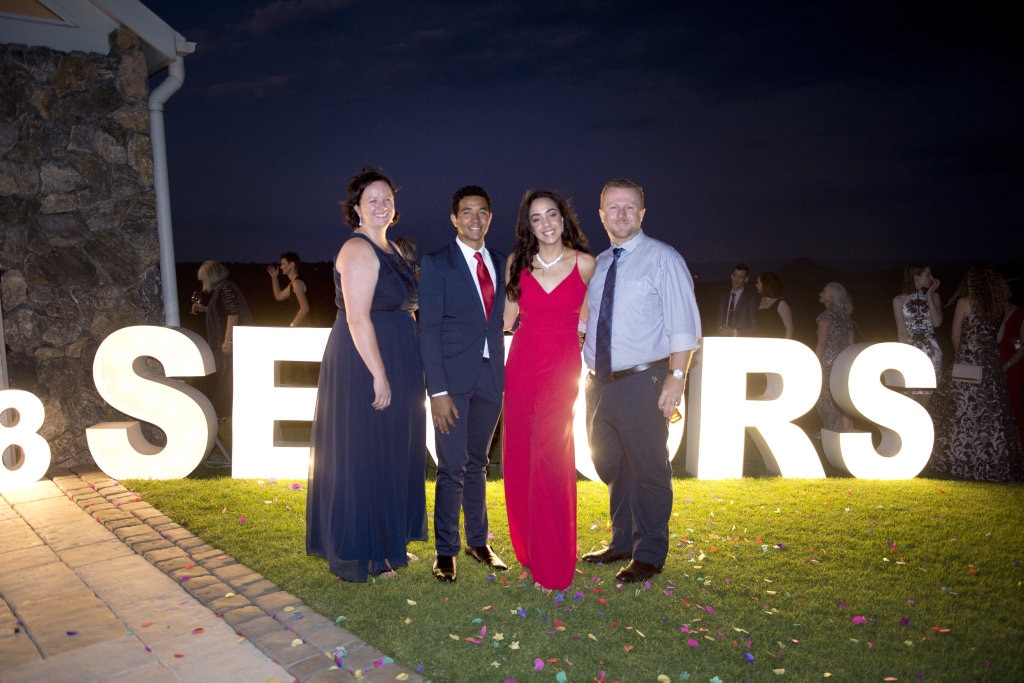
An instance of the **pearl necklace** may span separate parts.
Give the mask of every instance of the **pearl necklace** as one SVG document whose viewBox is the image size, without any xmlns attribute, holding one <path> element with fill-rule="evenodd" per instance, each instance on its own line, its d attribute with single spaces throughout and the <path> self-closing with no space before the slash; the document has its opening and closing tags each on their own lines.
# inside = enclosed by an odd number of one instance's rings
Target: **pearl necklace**
<svg viewBox="0 0 1024 683">
<path fill-rule="evenodd" d="M 560 255 L 553 260 L 549 263 L 543 260 L 538 251 L 538 253 L 535 256 L 540 265 L 546 270 L 558 263 L 560 261 L 561 261 L 565 254 L 565 249 L 564 244 Z"/>
</svg>

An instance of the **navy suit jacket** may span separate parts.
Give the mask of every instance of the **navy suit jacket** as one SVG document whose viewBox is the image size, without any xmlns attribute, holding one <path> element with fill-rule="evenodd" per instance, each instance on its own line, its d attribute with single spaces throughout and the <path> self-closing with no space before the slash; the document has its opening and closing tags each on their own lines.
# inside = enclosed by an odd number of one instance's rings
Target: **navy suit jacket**
<svg viewBox="0 0 1024 683">
<path fill-rule="evenodd" d="M 428 394 L 432 395 L 447 391 L 451 394 L 467 393 L 472 389 L 481 368 L 485 339 L 491 360 L 485 367 L 495 374 L 495 385 L 503 390 L 504 378 L 503 314 L 505 298 L 505 255 L 488 248 L 485 252 L 490 256 L 495 272 L 495 299 L 489 317 L 485 317 L 476 285 L 476 275 L 469 267 L 459 246 L 454 242 L 424 257 L 418 286 L 420 343 Z"/>
<path fill-rule="evenodd" d="M 759 304 L 760 297 L 748 288 L 744 288 L 743 293 L 740 297 L 735 308 L 731 327 L 739 331 L 740 336 L 754 336 L 756 332 L 756 310 Z M 718 327 L 724 326 L 726 320 L 731 291 L 731 287 L 721 296 L 718 314 Z"/>
</svg>

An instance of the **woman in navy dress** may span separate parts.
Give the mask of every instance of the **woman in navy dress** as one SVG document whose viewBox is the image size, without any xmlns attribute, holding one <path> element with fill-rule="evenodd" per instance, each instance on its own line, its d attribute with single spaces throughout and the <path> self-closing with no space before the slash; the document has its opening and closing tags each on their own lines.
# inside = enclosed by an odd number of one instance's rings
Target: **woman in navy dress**
<svg viewBox="0 0 1024 683">
<path fill-rule="evenodd" d="M 408 565 L 407 542 L 427 539 L 425 496 L 425 391 L 416 324 L 412 315 L 417 307 L 416 283 L 410 266 L 385 233 L 398 219 L 394 201 L 394 185 L 384 174 L 366 169 L 351 180 L 343 210 L 353 234 L 340 249 L 335 264 L 336 301 L 339 311 L 327 344 L 321 368 L 313 429 L 307 507 L 307 554 L 327 559 L 330 570 L 342 579 L 363 582 L 370 576 L 394 576 L 394 569 Z"/>
</svg>

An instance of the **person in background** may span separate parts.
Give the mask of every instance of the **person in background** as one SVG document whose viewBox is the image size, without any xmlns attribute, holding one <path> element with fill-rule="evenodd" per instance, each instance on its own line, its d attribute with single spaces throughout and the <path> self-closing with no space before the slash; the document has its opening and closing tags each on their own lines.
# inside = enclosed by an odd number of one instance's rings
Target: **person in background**
<svg viewBox="0 0 1024 683">
<path fill-rule="evenodd" d="M 783 284 L 781 278 L 774 272 L 766 271 L 756 277 L 756 290 L 760 298 L 755 314 L 757 336 L 792 339 L 794 332 L 792 309 L 786 300 L 782 298 L 783 290 Z"/>
<path fill-rule="evenodd" d="M 722 295 L 718 313 L 718 334 L 724 336 L 754 336 L 756 323 L 755 310 L 757 305 L 755 297 L 746 287 L 749 277 L 750 268 L 745 264 L 739 264 L 734 267 L 730 277 L 731 284 L 730 290 Z"/>
<path fill-rule="evenodd" d="M 672 511 L 672 470 L 667 447 L 668 421 L 682 401 L 691 356 L 700 343 L 701 326 L 692 277 L 682 257 L 674 248 L 647 235 L 641 228 L 646 211 L 642 186 L 622 178 L 608 181 L 601 192 L 599 213 L 612 246 L 597 257 L 597 266 L 589 288 L 584 357 L 592 371 L 586 381 L 587 428 L 596 472 L 608 486 L 612 534 L 611 543 L 604 549 L 583 555 L 582 561 L 603 564 L 630 557 L 630 562 L 615 575 L 623 583 L 643 582 L 661 571 L 669 548 L 668 522 Z"/>
<path fill-rule="evenodd" d="M 924 352 L 932 362 L 938 380 L 942 372 L 942 352 L 934 332 L 944 321 L 937 291 L 940 281 L 933 276 L 930 267 L 923 263 L 912 263 L 906 267 L 904 273 L 903 292 L 893 298 L 892 305 L 899 341 L 913 346 Z"/>
<path fill-rule="evenodd" d="M 464 553 L 493 570 L 506 571 L 507 566 L 489 545 L 486 487 L 486 472 L 490 445 L 501 410 L 504 379 L 503 293 L 505 289 L 505 255 L 487 247 L 484 242 L 492 219 L 491 201 L 484 188 L 469 185 L 454 192 L 450 219 L 458 234 L 450 244 L 424 257 L 420 280 L 420 345 L 435 432 L 438 465 L 434 512 L 436 556 L 431 573 L 438 581 L 449 583 L 457 579 L 456 557 L 462 545 L 459 529 L 460 509 L 464 517 L 467 546 Z"/>
<path fill-rule="evenodd" d="M 955 305 L 951 327 L 951 338 L 954 350 L 953 366 L 944 374 L 929 406 L 935 428 L 935 437 L 930 466 L 934 471 L 957 478 L 990 481 L 1020 480 L 1024 456 L 1020 435 L 1014 420 L 996 341 L 997 334 L 1004 317 L 1007 288 L 1004 278 L 990 267 L 975 265 L 967 271 L 953 295 L 949 305 Z M 963 379 L 958 366 L 970 366 L 980 371 L 980 378 Z"/>
<path fill-rule="evenodd" d="M 410 236 L 403 236 L 395 239 L 395 244 L 399 249 L 402 255 L 410 265 L 417 278 L 420 276 L 420 266 L 416 263 L 418 258 L 418 247 L 415 241 Z"/>
<path fill-rule="evenodd" d="M 274 297 L 279 302 L 286 301 L 293 293 L 299 308 L 288 326 L 295 327 L 300 325 L 307 319 L 310 309 L 306 293 L 306 286 L 299 274 L 299 268 L 301 261 L 297 253 L 293 252 L 286 252 L 280 255 L 280 267 L 273 265 L 267 265 L 267 271 L 270 276 Z M 279 272 L 288 277 L 289 283 L 285 288 L 281 288 L 278 279 Z"/>
<path fill-rule="evenodd" d="M 206 313 L 207 339 L 214 356 L 217 374 L 211 399 L 219 419 L 224 420 L 231 416 L 233 399 L 233 338 L 234 328 L 239 325 L 252 325 L 253 318 L 242 290 L 236 283 L 227 279 L 230 271 L 218 261 L 204 261 L 199 267 L 197 275 L 202 284 L 203 291 L 210 293 L 208 303 L 192 302 L 192 313 Z"/>
<path fill-rule="evenodd" d="M 1006 378 L 1009 398 L 1022 441 L 1024 441 L 1024 406 L 1022 406 L 1024 387 L 1024 338 L 1024 306 L 1018 306 L 1008 297 L 1002 325 L 997 336 L 997 343 Z"/>
<path fill-rule="evenodd" d="M 852 317 L 853 307 L 852 302 L 845 289 L 841 284 L 834 282 L 827 283 L 819 294 L 819 302 L 825 306 L 825 310 L 816 317 L 817 333 L 816 353 L 822 366 L 822 390 L 817 406 L 823 429 L 834 431 L 848 431 L 852 429 L 852 419 L 840 411 L 832 396 L 830 385 L 830 376 L 833 363 L 840 353 L 854 342 L 854 327 Z"/>
<path fill-rule="evenodd" d="M 506 366 L 503 436 L 504 486 L 511 544 L 520 564 L 529 570 L 534 582 L 544 588 L 562 590 L 571 585 L 576 565 L 576 472 L 573 427 L 574 404 L 579 393 L 581 363 L 578 328 L 587 288 L 596 264 L 569 201 L 552 191 L 529 190 L 522 199 L 515 228 L 515 251 L 508 257 L 504 328 L 511 331 L 518 317 L 519 324 L 513 336 Z"/>
<path fill-rule="evenodd" d="M 427 539 L 426 507 L 424 481 L 426 432 L 422 366 L 418 350 L 418 332 L 412 313 L 417 308 L 417 288 L 413 273 L 395 245 L 387 239 L 387 231 L 398 219 L 394 197 L 394 183 L 380 171 L 366 168 L 351 179 L 342 209 L 353 234 L 344 242 L 335 260 L 334 276 L 338 314 L 329 336 L 322 361 L 312 430 L 306 520 L 306 554 L 326 559 L 331 572 L 346 581 L 365 582 L 369 576 L 395 577 L 395 569 L 408 565 L 407 543 Z"/>
</svg>

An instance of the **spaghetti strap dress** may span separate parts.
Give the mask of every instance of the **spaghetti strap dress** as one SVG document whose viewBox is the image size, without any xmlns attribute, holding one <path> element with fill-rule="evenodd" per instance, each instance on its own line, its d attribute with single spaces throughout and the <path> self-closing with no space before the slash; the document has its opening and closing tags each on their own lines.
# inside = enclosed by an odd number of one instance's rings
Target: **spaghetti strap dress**
<svg viewBox="0 0 1024 683">
<path fill-rule="evenodd" d="M 942 374 L 942 351 L 935 336 L 935 332 L 931 320 L 929 305 L 926 295 L 923 291 L 917 291 L 907 296 L 903 304 L 902 308 L 908 339 L 907 343 L 917 348 L 925 353 L 933 363 L 937 382 Z"/>
<path fill-rule="evenodd" d="M 372 377 L 355 346 L 347 323 L 339 273 L 334 272 L 338 313 L 327 342 L 320 373 L 312 433 L 306 516 L 307 520 L 306 554 L 327 559 L 330 571 L 344 580 L 363 582 L 369 577 L 408 564 L 406 545 L 410 541 L 427 539 L 425 488 L 426 423 L 424 379 L 414 312 L 417 308 L 416 282 L 411 269 L 396 249 L 390 254 L 373 245 L 381 265 L 370 314 L 392 393 L 391 405 L 382 411 L 372 408 L 374 397 Z M 367 238 L 357 233 L 351 239 Z"/>
<path fill-rule="evenodd" d="M 546 292 L 528 270 L 520 275 L 519 326 L 513 336 L 506 365 L 503 441 L 504 484 L 511 542 L 518 561 L 530 571 L 533 581 L 548 589 L 566 589 L 573 581 L 577 554 L 576 533 L 576 474 L 573 428 L 574 404 L 578 396 L 582 363 L 577 332 L 580 311 L 587 288 L 580 276 L 578 265 L 550 292 Z"/>
</svg>

